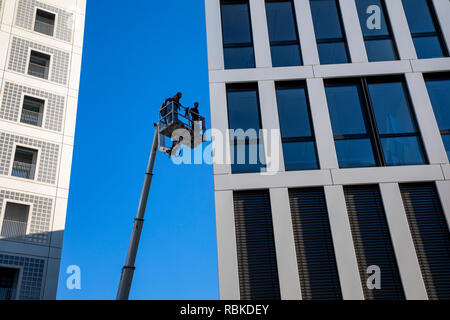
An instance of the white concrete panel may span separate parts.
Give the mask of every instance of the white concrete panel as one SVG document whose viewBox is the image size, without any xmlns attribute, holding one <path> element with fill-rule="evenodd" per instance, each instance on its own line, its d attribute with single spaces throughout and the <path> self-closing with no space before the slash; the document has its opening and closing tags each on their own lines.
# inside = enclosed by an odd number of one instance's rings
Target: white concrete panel
<svg viewBox="0 0 450 320">
<path fill-rule="evenodd" d="M 54 209 L 52 230 L 51 238 L 50 242 L 52 247 L 58 248 L 62 248 L 63 242 L 64 233 L 66 218 L 67 203 L 67 199 L 56 198 Z"/>
<path fill-rule="evenodd" d="M 21 255 L 29 255 L 44 258 L 48 257 L 49 248 L 47 244 L 41 245 L 30 243 L 18 242 L 6 240 L 0 240 L 0 251 L 2 252 Z"/>
<path fill-rule="evenodd" d="M 308 79 L 307 82 L 309 101 L 310 99 L 311 114 L 314 130 L 318 155 L 321 169 L 338 168 L 338 162 L 335 147 L 332 129 L 324 85 L 322 79 Z"/>
<path fill-rule="evenodd" d="M 222 31 L 220 5 L 220 0 L 205 0 L 206 23 L 207 33 L 207 50 L 208 54 L 209 70 L 224 70 L 224 63 L 223 42 Z"/>
<path fill-rule="evenodd" d="M 3 13 L 2 24 L 10 25 L 11 26 L 13 25 L 15 8 L 16 2 L 15 0 L 3 0 Z"/>
<path fill-rule="evenodd" d="M 278 189 L 270 189 L 270 196 L 273 224 L 276 252 L 279 280 L 282 300 L 297 300 L 301 299 L 301 294 L 300 283 L 294 238 L 293 228 L 289 203 L 289 196 L 287 188 L 282 188 Z"/>
<path fill-rule="evenodd" d="M 233 193 L 230 191 L 223 191 L 221 192 L 215 192 L 216 227 L 217 233 L 218 266 L 219 276 L 220 298 L 222 300 L 240 300 L 239 278 L 237 256 L 235 225 L 233 203 Z"/>
<path fill-rule="evenodd" d="M 334 183 L 343 185 L 352 184 L 365 184 L 384 183 L 403 182 L 426 181 L 443 180 L 443 174 L 439 165 L 431 165 L 427 166 L 412 166 L 390 167 L 357 168 L 351 169 L 342 169 L 332 170 L 332 175 Z"/>
<path fill-rule="evenodd" d="M 312 78 L 314 77 L 312 66 L 299 66 L 297 67 L 264 68 L 248 69 L 238 69 L 222 71 L 210 71 L 210 82 L 214 83 L 218 82 L 237 83 L 270 80 L 290 80 Z"/>
<path fill-rule="evenodd" d="M 255 56 L 256 67 L 259 68 L 270 67 L 272 66 L 270 50 L 270 45 L 268 32 L 267 25 L 267 20 L 265 6 L 265 0 L 250 0 L 250 6 L 251 18 L 253 37 Z"/>
<path fill-rule="evenodd" d="M 441 165 L 442 170 L 444 175 L 445 180 L 450 180 L 450 165 Z"/>
<path fill-rule="evenodd" d="M 427 300 L 428 298 L 425 286 L 423 280 L 408 222 L 404 208 L 399 187 L 395 182 L 390 184 L 380 184 L 380 190 L 383 201 L 385 212 L 394 250 L 405 295 L 408 300 Z"/>
<path fill-rule="evenodd" d="M 71 61 L 71 65 L 69 79 L 69 86 L 71 89 L 78 90 L 79 88 L 82 59 L 81 55 L 73 54 L 72 53 Z"/>
<path fill-rule="evenodd" d="M 308 0 L 294 0 L 295 10 L 297 23 L 298 27 L 300 44 L 302 53 L 303 63 L 305 66 L 310 65 L 319 65 L 319 58 L 313 24 L 310 5 Z"/>
<path fill-rule="evenodd" d="M 9 176 L 0 176 L 0 187 L 16 190 L 24 192 L 43 195 L 50 196 L 56 196 L 56 188 L 54 185 L 50 185 L 27 180 Z"/>
<path fill-rule="evenodd" d="M 280 124 L 278 114 L 276 93 L 275 89 L 275 85 L 273 81 L 261 81 L 258 83 L 259 89 L 260 101 L 262 128 L 270 131 L 267 136 L 267 139 L 264 139 L 264 150 L 266 154 L 266 164 L 268 172 L 280 172 L 285 171 L 284 162 L 282 143 L 280 131 Z M 276 133 L 271 140 L 273 134 L 272 130 L 276 132 Z"/>
<path fill-rule="evenodd" d="M 251 173 L 253 174 L 217 175 L 215 177 L 215 190 L 247 190 L 267 188 L 279 188 L 286 187 L 290 188 L 299 187 L 308 187 L 326 185 L 331 185 L 332 183 L 330 172 L 329 170 L 316 170 L 312 171 L 301 171 L 281 172 L 273 175 L 269 174 Z"/>
<path fill-rule="evenodd" d="M 218 140 L 214 142 L 214 146 L 217 146 L 218 151 L 214 153 L 214 174 L 231 174 L 231 169 L 230 142 L 227 133 L 229 127 L 228 120 L 226 88 L 224 83 L 210 84 L 210 99 L 211 121 L 211 129 L 220 131 L 223 141 Z"/>
<path fill-rule="evenodd" d="M 438 18 L 438 22 L 441 28 L 444 39 L 446 43 L 447 49 L 449 49 L 450 51 L 450 2 L 447 0 L 435 0 L 431 1 L 433 2 L 435 9 L 436 14 Z"/>
<path fill-rule="evenodd" d="M 409 73 L 405 75 L 415 113 L 422 136 L 423 141 L 428 157 L 430 164 L 448 164 L 448 159 L 444 145 L 442 141 L 438 126 L 424 80 L 421 73 Z"/>
<path fill-rule="evenodd" d="M 325 65 L 313 66 L 315 77 L 327 78 L 348 77 L 360 76 L 379 75 L 399 74 L 413 71 L 409 61 L 384 61 L 380 62 L 361 63 L 349 64 L 343 64 Z"/>
<path fill-rule="evenodd" d="M 69 189 L 70 181 L 70 177 L 72 160 L 73 150 L 73 146 L 63 145 L 62 144 L 62 148 L 60 160 L 60 165 L 58 179 L 58 188 Z"/>
<path fill-rule="evenodd" d="M 74 29 L 74 41 L 73 43 L 75 47 L 81 48 L 83 47 L 84 33 L 85 20 L 85 16 L 80 14 L 76 14 L 75 16 Z"/>
<path fill-rule="evenodd" d="M 8 33 L 1 31 L 0 32 L 0 70 L 5 70 L 7 65 L 7 54 L 9 50 L 10 35 Z"/>
<path fill-rule="evenodd" d="M 400 58 L 401 59 L 417 59 L 417 57 L 414 45 L 406 17 L 401 0 L 385 0 L 386 6 L 393 31 L 393 34 Z"/>
<path fill-rule="evenodd" d="M 449 229 L 450 231 L 450 181 L 437 181 L 436 184 L 438 192 L 442 205 L 446 219 Z"/>
<path fill-rule="evenodd" d="M 358 14 L 355 2 L 354 0 L 339 0 L 340 8 L 347 40 L 348 47 L 350 52 L 351 60 L 353 63 L 362 62 L 367 62 L 368 60 L 363 37 L 362 31 L 360 25 Z"/>
<path fill-rule="evenodd" d="M 344 194 L 342 186 L 326 186 L 325 191 L 331 230 L 337 265 L 343 298 L 346 300 L 363 300 L 364 296 L 354 247 Z"/>
<path fill-rule="evenodd" d="M 450 58 L 437 58 L 433 59 L 429 59 L 411 60 L 411 64 L 413 69 L 413 72 L 430 72 L 443 71 L 450 70 Z"/>
<path fill-rule="evenodd" d="M 77 112 L 77 99 L 73 97 L 67 97 L 66 110 L 66 114 L 64 126 L 64 135 L 72 137 L 76 136 L 75 135 L 76 120 Z"/>
</svg>

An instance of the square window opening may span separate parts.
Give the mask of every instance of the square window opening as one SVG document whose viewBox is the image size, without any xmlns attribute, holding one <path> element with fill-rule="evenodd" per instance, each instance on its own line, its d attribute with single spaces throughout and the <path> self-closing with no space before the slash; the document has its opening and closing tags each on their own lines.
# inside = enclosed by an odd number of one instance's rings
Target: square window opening
<svg viewBox="0 0 450 320">
<path fill-rule="evenodd" d="M 56 16 L 54 13 L 48 12 L 37 8 L 34 30 L 35 31 L 49 36 L 53 36 L 55 27 Z"/>
<path fill-rule="evenodd" d="M 1 236 L 7 238 L 18 238 L 26 236 L 27 230 L 28 220 L 31 206 L 12 202 L 7 202 L 3 219 L 2 225 Z"/>
<path fill-rule="evenodd" d="M 23 101 L 22 112 L 20 122 L 31 125 L 40 127 L 42 126 L 43 114 L 44 110 L 45 102 L 44 100 L 28 96 L 25 96 Z"/>
<path fill-rule="evenodd" d="M 15 153 L 12 171 L 11 175 L 17 177 L 33 180 L 35 176 L 37 157 L 38 151 L 36 150 L 23 147 L 17 147 Z"/>
<path fill-rule="evenodd" d="M 50 61 L 51 57 L 50 55 L 32 50 L 30 56 L 28 72 L 28 74 L 37 77 L 45 79 L 48 79 L 50 65 Z"/>
</svg>

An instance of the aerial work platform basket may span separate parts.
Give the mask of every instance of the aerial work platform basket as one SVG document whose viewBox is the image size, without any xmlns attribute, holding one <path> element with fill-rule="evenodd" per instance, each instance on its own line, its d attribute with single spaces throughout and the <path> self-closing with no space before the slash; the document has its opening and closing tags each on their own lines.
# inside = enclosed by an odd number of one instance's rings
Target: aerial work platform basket
<svg viewBox="0 0 450 320">
<path fill-rule="evenodd" d="M 158 131 L 158 146 L 160 151 L 167 153 L 172 150 L 175 144 L 184 145 L 189 148 L 193 149 L 205 141 L 205 133 L 206 131 L 205 118 L 201 116 L 196 112 L 190 108 L 187 108 L 176 102 L 170 102 L 166 105 L 161 106 L 159 114 Z M 166 142 L 166 138 L 170 139 L 173 144 L 171 149 Z"/>
</svg>

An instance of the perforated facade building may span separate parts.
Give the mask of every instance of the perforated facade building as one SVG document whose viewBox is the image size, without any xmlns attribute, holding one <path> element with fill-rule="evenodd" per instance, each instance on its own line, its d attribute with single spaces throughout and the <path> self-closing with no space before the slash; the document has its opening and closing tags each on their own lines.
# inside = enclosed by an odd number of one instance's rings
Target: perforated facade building
<svg viewBox="0 0 450 320">
<path fill-rule="evenodd" d="M 75 129 L 83 40 L 86 0 L 0 0 L 0 299 L 21 299 L 26 300 L 55 299 L 57 290 L 69 187 Z"/>
</svg>

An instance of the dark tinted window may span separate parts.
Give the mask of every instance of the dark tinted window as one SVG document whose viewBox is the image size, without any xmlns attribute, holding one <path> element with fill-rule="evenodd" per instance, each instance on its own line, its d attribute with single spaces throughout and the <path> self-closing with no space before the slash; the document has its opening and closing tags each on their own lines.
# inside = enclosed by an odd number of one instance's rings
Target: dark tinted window
<svg viewBox="0 0 450 320">
<path fill-rule="evenodd" d="M 432 1 L 428 0 L 402 0 L 403 5 L 416 50 L 418 58 L 422 59 L 425 58 L 434 58 L 448 56 L 448 51 L 443 41 L 442 36 L 436 17 Z"/>
<path fill-rule="evenodd" d="M 426 163 L 426 157 L 424 153 L 422 143 L 405 84 L 402 80 L 389 81 L 384 79 L 370 79 L 350 80 L 346 82 L 330 82 L 326 87 L 326 92 L 339 163 L 341 168 L 356 167 L 362 167 L 378 165 L 394 166 L 399 165 L 416 165 Z"/>
<path fill-rule="evenodd" d="M 351 187 L 344 187 L 344 191 L 355 250 L 365 299 L 367 300 L 380 299 L 384 300 L 405 299 L 403 289 L 389 230 L 381 197 L 378 186 L 353 186 Z M 381 287 L 374 290 L 370 289 L 367 285 L 370 274 L 368 270 L 370 266 L 375 266 L 379 267 Z"/>
<path fill-rule="evenodd" d="M 274 67 L 289 66 L 294 66 L 302 64 L 300 53 L 300 49 L 297 32 L 297 28 L 295 16 L 295 12 L 293 2 L 290 0 L 288 1 L 266 1 L 266 9 L 268 26 L 271 49 L 272 63 Z"/>
<path fill-rule="evenodd" d="M 434 184 L 423 183 L 425 184 L 404 184 L 400 186 L 403 201 L 418 259 L 429 300 L 450 300 L 450 235 L 448 226 L 436 188 Z"/>
<path fill-rule="evenodd" d="M 443 140 L 449 159 L 450 159 L 450 74 L 446 74 L 442 76 L 437 75 L 435 76 L 429 76 L 425 78 L 428 91 L 430 97 L 434 112 Z"/>
<path fill-rule="evenodd" d="M 336 0 L 310 0 L 312 14 L 319 55 L 321 64 L 345 63 L 349 62 L 347 46 L 343 30 L 338 4 Z"/>
<path fill-rule="evenodd" d="M 237 86 L 231 85 L 227 87 L 227 98 L 228 108 L 229 128 L 237 131 L 231 142 L 232 162 L 232 173 L 242 173 L 259 172 L 264 166 L 264 152 L 262 144 L 259 141 L 259 132 L 261 126 L 259 100 L 257 86 L 255 83 L 248 85 L 239 85 Z M 245 133 L 245 135 L 239 133 Z"/>
<path fill-rule="evenodd" d="M 324 192 L 322 188 L 313 188 L 309 189 L 293 189 L 289 190 L 290 205 L 299 274 L 301 287 L 302 300 L 338 300 L 342 299 L 340 284 L 328 215 Z"/>
<path fill-rule="evenodd" d="M 327 85 L 326 89 L 326 93 L 331 121 L 335 138 L 335 144 L 339 162 L 340 168 L 376 166 L 376 164 L 370 135 L 367 128 L 365 112 L 361 86 L 359 83 L 353 81 L 348 83 Z"/>
<path fill-rule="evenodd" d="M 281 133 L 282 137 L 285 166 L 286 170 L 301 170 L 318 169 L 318 164 L 316 150 L 312 126 L 309 108 L 309 104 L 305 85 L 302 83 L 278 83 L 276 91 Z"/>
<path fill-rule="evenodd" d="M 413 165 L 425 163 L 425 158 L 423 154 L 421 140 L 418 136 L 418 131 L 406 87 L 404 82 L 399 81 L 397 82 L 369 82 L 368 87 L 372 106 L 375 117 L 386 165 L 390 166 L 397 165 Z"/>
<path fill-rule="evenodd" d="M 39 9 L 37 9 L 35 22 L 34 31 L 45 34 L 53 37 L 56 16 L 55 15 L 55 14 Z"/>
<path fill-rule="evenodd" d="M 281 298 L 278 274 L 276 250 L 273 230 L 270 195 L 268 190 L 258 190 L 254 191 L 234 191 L 233 196 L 237 254 L 239 278 L 240 300 L 278 300 Z"/>
<path fill-rule="evenodd" d="M 247 68 L 251 68 L 255 67 L 254 53 L 249 8 L 248 1 L 239 1 L 221 0 L 222 27 L 225 65 L 225 69 Z"/>
<path fill-rule="evenodd" d="M 369 61 L 380 61 L 393 60 L 397 59 L 397 54 L 392 36 L 392 33 L 389 21 L 387 15 L 387 10 L 385 9 L 384 0 L 358 0 L 356 2 L 360 23 L 364 38 L 367 53 Z M 372 16 L 377 14 L 379 12 L 380 18 L 380 25 L 373 25 L 373 20 L 367 20 Z"/>
</svg>

